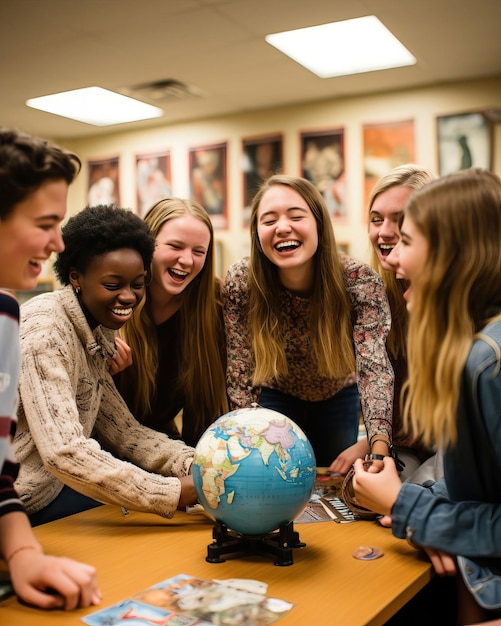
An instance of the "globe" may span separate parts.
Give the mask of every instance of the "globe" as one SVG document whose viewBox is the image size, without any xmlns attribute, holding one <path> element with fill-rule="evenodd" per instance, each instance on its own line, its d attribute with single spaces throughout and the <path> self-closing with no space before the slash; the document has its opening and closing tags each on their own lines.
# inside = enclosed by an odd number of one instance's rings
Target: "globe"
<svg viewBox="0 0 501 626">
<path fill-rule="evenodd" d="M 204 508 L 217 522 L 221 522 L 229 529 L 245 535 L 264 535 L 292 522 L 304 509 L 314 489 L 316 465 L 313 449 L 305 434 L 291 419 L 276 411 L 259 407 L 252 407 L 232 411 L 218 418 L 204 433 L 196 446 L 192 471 L 196 491 L 200 502 Z"/>
</svg>

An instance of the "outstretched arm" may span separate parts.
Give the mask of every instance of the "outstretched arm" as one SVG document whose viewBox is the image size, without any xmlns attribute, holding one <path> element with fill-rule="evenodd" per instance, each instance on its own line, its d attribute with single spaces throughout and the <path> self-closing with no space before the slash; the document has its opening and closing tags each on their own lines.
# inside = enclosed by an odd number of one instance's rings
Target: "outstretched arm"
<svg viewBox="0 0 501 626">
<path fill-rule="evenodd" d="M 383 441 L 391 442 L 393 405 L 394 375 L 386 350 L 386 341 L 391 325 L 391 316 L 388 302 L 382 281 L 375 271 L 367 265 L 349 259 L 345 268 L 347 290 L 352 304 L 353 316 L 353 338 L 356 361 L 356 370 L 361 402 L 361 408 L 369 442 L 376 441 L 375 446 L 370 452 L 385 455 L 389 453 L 388 447 Z"/>
<path fill-rule="evenodd" d="M 230 403 L 232 409 L 252 406 L 252 402 L 257 402 L 259 390 L 254 387 L 252 381 L 252 374 L 255 366 L 250 337 L 247 318 L 248 310 L 248 274 L 246 262 L 242 260 L 230 267 L 226 276 L 222 293 L 227 349 L 227 386 Z"/>
<path fill-rule="evenodd" d="M 20 600 L 47 610 L 60 608 L 70 610 L 99 604 L 102 596 L 97 584 L 97 577 L 95 568 L 68 558 L 45 555 L 33 532 L 28 519 L 24 513 L 17 511 L 0 516 L 0 550 L 8 564 L 13 587 Z"/>
</svg>

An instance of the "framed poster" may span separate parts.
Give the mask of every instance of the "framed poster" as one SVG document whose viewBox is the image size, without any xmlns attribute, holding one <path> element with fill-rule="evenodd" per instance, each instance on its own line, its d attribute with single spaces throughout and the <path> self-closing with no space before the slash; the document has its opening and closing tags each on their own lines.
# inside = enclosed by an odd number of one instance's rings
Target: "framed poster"
<svg viewBox="0 0 501 626">
<path fill-rule="evenodd" d="M 334 220 L 346 218 L 345 191 L 345 165 L 344 142 L 344 129 L 331 129 L 323 131 L 307 132 L 301 132 L 300 136 L 301 146 L 301 175 L 312 182 L 322 194 L 326 203 L 328 211 Z"/>
<path fill-rule="evenodd" d="M 165 152 L 161 153 L 136 155 L 136 178 L 137 200 L 137 212 L 140 217 L 143 217 L 150 207 L 160 200 L 172 196 L 171 159 L 170 152 Z"/>
<path fill-rule="evenodd" d="M 227 204 L 227 167 L 226 163 L 227 151 L 227 143 L 193 148 L 189 150 L 190 193 L 192 198 L 198 202 L 206 209 L 210 216 L 215 229 L 224 229 L 228 227 Z"/>
<path fill-rule="evenodd" d="M 120 200 L 119 191 L 119 157 L 106 158 L 108 159 L 92 160 L 88 162 L 88 170 L 89 174 L 88 181 L 88 189 L 87 200 L 89 205 L 93 206 L 101 204 L 119 204 Z"/>
<path fill-rule="evenodd" d="M 262 182 L 272 175 L 283 171 L 283 137 L 279 134 L 275 135 L 263 136 L 256 138 L 251 138 L 243 139 L 242 144 L 243 199 L 244 212 L 243 219 L 243 225 L 248 227 L 252 200 L 259 188 Z"/>
<path fill-rule="evenodd" d="M 477 167 L 488 169 L 492 168 L 492 125 L 487 116 L 482 112 L 467 113 L 441 116 L 437 116 L 438 172 L 440 176 L 469 167 Z"/>
<path fill-rule="evenodd" d="M 414 120 L 409 120 L 363 125 L 363 153 L 364 175 L 364 207 L 366 207 L 371 189 L 378 179 L 397 166 L 415 162 L 416 157 L 415 148 L 415 137 Z"/>
</svg>

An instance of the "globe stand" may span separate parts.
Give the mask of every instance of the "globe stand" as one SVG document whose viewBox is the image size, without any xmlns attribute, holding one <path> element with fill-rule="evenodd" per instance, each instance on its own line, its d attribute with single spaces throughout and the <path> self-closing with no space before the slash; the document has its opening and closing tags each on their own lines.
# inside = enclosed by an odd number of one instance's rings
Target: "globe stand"
<svg viewBox="0 0 501 626">
<path fill-rule="evenodd" d="M 293 564 L 293 548 L 306 547 L 305 543 L 300 541 L 298 532 L 293 530 L 293 522 L 285 523 L 280 526 L 278 532 L 270 533 L 263 535 L 245 535 L 232 531 L 222 522 L 216 521 L 213 531 L 213 543 L 208 546 L 208 555 L 205 560 L 210 563 L 220 563 L 225 561 L 220 556 L 234 553 L 234 556 L 240 556 L 260 554 L 270 554 L 277 558 L 273 563 L 278 566 L 288 566 Z"/>
</svg>

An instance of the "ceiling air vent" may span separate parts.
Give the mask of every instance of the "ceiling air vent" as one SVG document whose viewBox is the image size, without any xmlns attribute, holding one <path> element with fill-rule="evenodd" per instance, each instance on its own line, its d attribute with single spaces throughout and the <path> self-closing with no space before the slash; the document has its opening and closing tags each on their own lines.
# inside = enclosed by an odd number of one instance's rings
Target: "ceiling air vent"
<svg viewBox="0 0 501 626">
<path fill-rule="evenodd" d="M 158 104 L 165 101 L 180 100 L 202 97 L 202 91 L 193 86 L 189 86 L 175 79 L 165 79 L 163 80 L 155 81 L 134 86 L 128 89 L 130 95 L 140 100 L 147 100 Z"/>
</svg>

